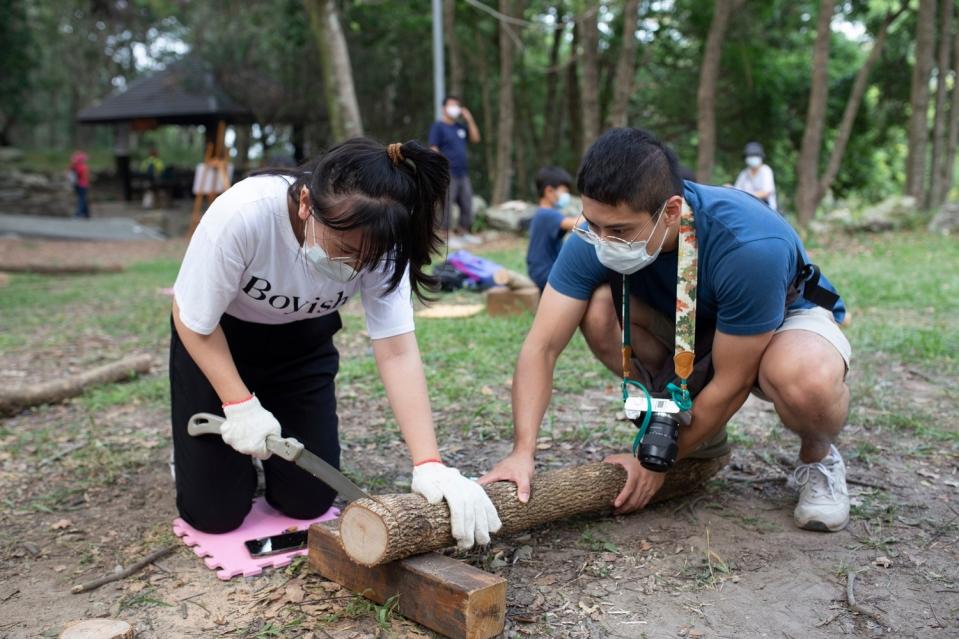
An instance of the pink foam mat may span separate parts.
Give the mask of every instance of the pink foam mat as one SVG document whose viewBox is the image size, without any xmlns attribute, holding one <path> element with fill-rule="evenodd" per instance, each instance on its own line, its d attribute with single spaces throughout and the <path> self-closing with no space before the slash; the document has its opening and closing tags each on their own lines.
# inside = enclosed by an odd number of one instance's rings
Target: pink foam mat
<svg viewBox="0 0 959 639">
<path fill-rule="evenodd" d="M 221 580 L 228 580 L 238 575 L 251 576 L 260 574 L 264 568 L 278 568 L 289 564 L 294 557 L 307 554 L 307 548 L 255 559 L 251 557 L 244 543 L 248 540 L 280 534 L 286 531 L 307 529 L 311 524 L 337 518 L 340 511 L 333 507 L 316 519 L 302 520 L 286 517 L 267 504 L 264 498 L 259 497 L 254 500 L 252 509 L 238 529 L 225 534 L 211 534 L 198 531 L 178 517 L 173 522 L 173 532 L 202 559 L 209 569 L 214 569 Z"/>
</svg>

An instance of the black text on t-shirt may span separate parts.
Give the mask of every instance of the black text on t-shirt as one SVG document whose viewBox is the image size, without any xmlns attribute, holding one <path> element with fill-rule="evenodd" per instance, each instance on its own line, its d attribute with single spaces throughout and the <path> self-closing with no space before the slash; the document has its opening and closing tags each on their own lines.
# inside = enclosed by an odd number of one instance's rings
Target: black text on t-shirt
<svg viewBox="0 0 959 639">
<path fill-rule="evenodd" d="M 349 297 L 344 295 L 342 290 L 337 293 L 336 299 L 322 300 L 318 297 L 311 301 L 307 300 L 301 300 L 300 296 L 279 294 L 267 295 L 272 289 L 272 285 L 266 278 L 251 276 L 242 291 L 254 300 L 265 301 L 274 309 L 279 310 L 290 308 L 285 314 L 292 314 L 304 309 L 305 314 L 317 313 L 322 314 L 328 313 L 347 303 Z"/>
</svg>

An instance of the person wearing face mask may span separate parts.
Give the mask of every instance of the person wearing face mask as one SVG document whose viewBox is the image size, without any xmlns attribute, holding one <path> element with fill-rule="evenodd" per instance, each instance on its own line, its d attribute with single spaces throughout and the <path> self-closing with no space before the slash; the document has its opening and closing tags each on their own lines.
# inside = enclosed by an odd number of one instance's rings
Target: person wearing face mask
<svg viewBox="0 0 959 639">
<path fill-rule="evenodd" d="M 338 311 L 353 297 L 360 295 L 374 358 L 412 462 L 412 490 L 433 503 L 446 499 L 451 513 L 452 533 L 462 547 L 485 542 L 501 526 L 495 509 L 480 486 L 441 462 L 422 364 L 414 333 L 413 294 L 421 298 L 434 282 L 424 269 L 442 241 L 434 230 L 449 181 L 447 160 L 415 141 L 384 146 L 358 137 L 338 145 L 313 162 L 294 169 L 267 169 L 239 182 L 217 198 L 204 215 L 191 240 L 174 286 L 170 370 L 176 501 L 180 516 L 198 531 L 223 534 L 240 526 L 249 511 L 258 479 L 249 456 L 263 459 L 266 501 L 282 514 L 299 519 L 316 518 L 329 508 L 336 494 L 324 483 L 285 460 L 270 457 L 265 444 L 268 435 L 292 436 L 335 467 L 340 467 L 340 449 L 334 384 L 340 358 L 331 338 L 342 327 Z M 202 411 L 225 415 L 222 436 L 191 437 L 186 430 L 189 417 Z"/>
<path fill-rule="evenodd" d="M 615 300 L 601 311 L 619 321 L 628 316 L 631 352 L 623 348 L 629 370 L 624 373 L 618 355 L 604 364 L 627 381 L 640 382 L 656 396 L 673 383 L 686 381 L 692 398 L 691 421 L 678 428 L 678 457 L 714 456 L 726 447 L 724 427 L 751 392 L 772 403 L 785 427 L 799 438 L 799 462 L 794 474 L 801 491 L 793 516 L 798 527 L 835 532 L 848 523 L 849 505 L 843 460 L 833 443 L 846 419 L 850 393 L 845 381 L 852 349 L 839 327 L 846 307 L 830 284 L 810 263 L 800 238 L 782 217 L 769 215 L 766 206 L 738 189 L 702 185 L 682 179 L 674 153 L 645 130 L 622 128 L 604 132 L 585 154 L 576 184 L 583 201 L 582 223 L 563 247 L 551 273 L 517 363 L 513 381 L 514 444 L 512 452 L 479 481 L 515 481 L 520 502 L 529 499 L 538 431 L 551 397 L 555 362 L 588 312 L 594 291 L 609 283 Z M 619 514 L 642 508 L 662 485 L 664 474 L 644 468 L 632 453 L 609 456 L 606 460 L 626 468 L 629 479 L 612 505 Z M 673 355 L 691 355 L 682 367 Z M 695 308 L 694 324 L 685 311 Z"/>
<path fill-rule="evenodd" d="M 454 202 L 458 205 L 460 212 L 458 223 L 455 229 L 460 235 L 461 240 L 470 244 L 477 244 L 481 241 L 471 233 L 473 223 L 472 204 L 473 193 L 469 175 L 467 142 L 475 144 L 481 141 L 480 132 L 470 111 L 462 103 L 458 97 L 450 95 L 445 97 L 441 119 L 433 123 L 429 136 L 429 143 L 432 149 L 440 153 L 449 160 L 451 177 L 448 195 L 444 205 L 441 229 L 448 232 L 451 227 L 451 207 Z M 450 238 L 452 247 L 457 249 L 458 238 Z"/>
<path fill-rule="evenodd" d="M 564 215 L 563 211 L 570 202 L 570 191 L 572 179 L 568 172 L 557 166 L 548 166 L 540 169 L 535 176 L 535 182 L 539 199 L 539 206 L 530 221 L 529 230 L 529 240 L 526 258 L 528 274 L 541 291 L 545 288 L 549 272 L 559 253 L 565 236 L 574 226 L 575 218 Z"/>
<path fill-rule="evenodd" d="M 773 211 L 778 211 L 775 182 L 772 169 L 764 163 L 764 151 L 762 145 L 757 142 L 748 142 L 744 148 L 744 159 L 746 166 L 739 174 L 734 184 L 735 188 L 739 189 L 751 194 L 768 205 Z"/>
</svg>

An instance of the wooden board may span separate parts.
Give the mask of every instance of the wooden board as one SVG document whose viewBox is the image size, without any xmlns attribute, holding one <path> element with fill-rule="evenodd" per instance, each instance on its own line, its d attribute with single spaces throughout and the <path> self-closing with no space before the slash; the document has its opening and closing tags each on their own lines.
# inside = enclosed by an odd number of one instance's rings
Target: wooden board
<svg viewBox="0 0 959 639">
<path fill-rule="evenodd" d="M 314 524 L 309 531 L 309 566 L 325 578 L 380 604 L 398 594 L 397 611 L 404 616 L 445 636 L 454 639 L 487 639 L 499 635 L 505 627 L 506 595 L 506 580 L 440 554 L 429 553 L 373 567 L 360 566 L 350 560 L 341 546 L 337 529 L 327 524 Z"/>
</svg>

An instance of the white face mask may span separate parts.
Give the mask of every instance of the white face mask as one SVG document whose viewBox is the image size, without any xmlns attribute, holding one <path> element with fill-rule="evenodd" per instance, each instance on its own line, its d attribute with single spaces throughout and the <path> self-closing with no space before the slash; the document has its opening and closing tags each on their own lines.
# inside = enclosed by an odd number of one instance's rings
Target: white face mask
<svg viewBox="0 0 959 639">
<path fill-rule="evenodd" d="M 761 166 L 763 162 L 762 157 L 758 156 L 748 156 L 744 159 L 748 167 L 755 168 Z"/>
<path fill-rule="evenodd" d="M 647 251 L 648 240 L 640 240 L 627 243 L 604 240 L 600 240 L 594 244 L 598 260 L 606 267 L 618 273 L 630 275 L 646 267 L 654 261 L 660 253 L 665 240 L 665 235 L 660 245 L 652 254 Z M 661 220 L 665 217 L 664 211 L 666 202 L 659 211 L 659 218 L 654 225 L 650 237 L 655 236 Z"/>
<path fill-rule="evenodd" d="M 319 246 L 316 238 L 315 221 L 311 216 L 313 242 L 312 246 L 307 247 L 305 241 L 303 247 L 304 257 L 314 268 L 322 276 L 339 283 L 347 283 L 358 277 L 358 272 L 345 261 L 332 258 Z"/>
<path fill-rule="evenodd" d="M 559 195 L 554 208 L 562 210 L 568 205 L 571 199 L 571 196 L 569 192 L 564 192 Z"/>
<path fill-rule="evenodd" d="M 445 110 L 448 116 L 455 120 L 461 115 L 462 111 L 461 107 L 458 105 L 448 105 Z"/>
</svg>

